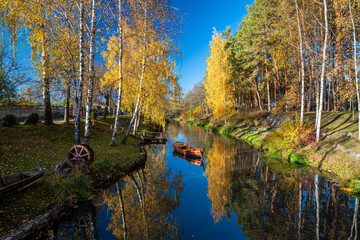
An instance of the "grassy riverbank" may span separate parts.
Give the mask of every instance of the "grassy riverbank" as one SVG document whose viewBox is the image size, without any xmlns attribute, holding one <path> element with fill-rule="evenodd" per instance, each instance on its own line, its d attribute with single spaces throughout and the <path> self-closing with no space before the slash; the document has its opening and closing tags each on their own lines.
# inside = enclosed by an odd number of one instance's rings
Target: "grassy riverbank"
<svg viewBox="0 0 360 240">
<path fill-rule="evenodd" d="M 5 203 L 0 203 L 0 236 L 6 232 L 24 222 L 44 213 L 56 203 L 51 185 L 52 177 L 52 170 L 57 163 L 67 161 L 66 157 L 68 151 L 73 144 L 74 140 L 74 125 L 58 122 L 52 126 L 45 126 L 41 124 L 35 125 L 19 125 L 9 128 L 0 126 L 0 176 L 6 175 L 32 169 L 38 167 L 44 167 L 48 169 L 43 180 L 33 187 L 11 197 L 6 199 Z M 141 153 L 140 149 L 136 146 L 138 139 L 130 136 L 126 144 L 120 144 L 123 135 L 120 132 L 117 138 L 118 144 L 114 147 L 109 146 L 112 133 L 110 126 L 114 120 L 110 118 L 104 123 L 97 121 L 92 127 L 90 145 L 94 152 L 94 161 L 98 162 L 106 159 L 121 166 L 125 166 L 129 163 L 139 158 Z M 125 117 L 121 119 L 121 126 L 127 126 L 129 119 Z M 81 130 L 85 129 L 82 125 Z"/>
<path fill-rule="evenodd" d="M 254 113 L 245 118 L 240 115 L 234 116 L 224 125 L 220 122 L 214 121 L 211 115 L 205 115 L 197 119 L 191 118 L 183 119 L 194 125 L 201 126 L 209 130 L 223 134 L 227 134 L 243 140 L 258 148 L 262 149 L 270 156 L 280 158 L 287 162 L 291 154 L 295 153 L 295 157 L 303 157 L 306 164 L 323 171 L 331 173 L 332 179 L 337 181 L 343 186 L 355 186 L 355 180 L 360 179 L 360 143 L 357 139 L 358 135 L 357 130 L 357 116 L 353 122 L 352 113 L 323 113 L 322 128 L 323 139 L 319 145 L 313 143 L 309 144 L 304 144 L 279 150 L 274 150 L 277 146 L 273 145 L 286 145 L 289 143 L 285 140 L 275 142 L 274 138 L 270 139 L 268 136 L 278 131 L 290 119 L 294 118 L 294 114 L 287 114 L 271 115 L 268 113 Z M 314 126 L 315 117 L 315 113 L 307 113 L 305 117 L 308 127 Z"/>
</svg>

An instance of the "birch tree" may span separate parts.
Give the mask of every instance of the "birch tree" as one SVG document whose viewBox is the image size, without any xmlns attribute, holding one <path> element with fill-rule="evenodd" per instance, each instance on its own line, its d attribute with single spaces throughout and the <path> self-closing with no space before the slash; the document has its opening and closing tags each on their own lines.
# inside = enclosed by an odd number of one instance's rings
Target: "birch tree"
<svg viewBox="0 0 360 240">
<path fill-rule="evenodd" d="M 358 138 L 360 141 L 360 100 L 359 87 L 358 78 L 357 73 L 358 75 L 357 64 L 357 46 L 356 33 L 356 29 L 352 12 L 352 8 L 351 3 L 349 0 L 349 5 L 350 17 L 352 26 L 353 34 L 353 48 L 354 66 L 355 83 L 356 89 L 356 94 L 358 106 Z"/>
<path fill-rule="evenodd" d="M 177 51 L 174 45 L 174 41 L 172 33 L 177 31 L 176 29 L 171 27 L 176 24 L 176 20 L 175 16 L 171 10 L 170 2 L 167 0 L 155 1 L 157 2 L 145 0 L 147 1 L 133 1 L 131 9 L 136 13 L 136 18 L 133 24 L 136 26 L 136 30 L 139 34 L 138 37 L 141 48 L 141 60 L 139 78 L 139 83 L 137 93 L 137 97 L 133 116 L 122 140 L 122 144 L 126 143 L 129 134 L 134 124 L 138 121 L 139 113 L 141 106 L 141 99 L 143 92 L 143 84 L 145 80 L 147 68 L 150 59 L 155 60 L 159 55 L 152 55 L 150 50 L 148 51 L 152 42 L 161 42 L 165 48 L 160 55 L 171 55 L 169 54 Z M 134 131 L 136 131 L 137 123 L 134 127 Z"/>
<path fill-rule="evenodd" d="M 41 67 L 38 69 L 40 73 L 42 84 L 42 94 L 43 102 L 45 107 L 44 114 L 45 125 L 49 125 L 53 124 L 51 107 L 50 86 L 49 71 L 48 66 L 49 62 L 48 43 L 50 28 L 49 22 L 51 18 L 51 1 L 49 0 L 43 1 L 33 0 L 25 2 L 20 0 L 4 0 L 0 2 L 0 8 L 2 12 L 1 21 L 9 32 L 13 42 L 14 47 L 23 27 L 25 29 L 28 42 L 32 45 L 32 58 L 40 57 Z"/>
<path fill-rule="evenodd" d="M 300 126 L 302 129 L 304 117 L 304 110 L 305 98 L 305 94 L 304 90 L 305 86 L 304 79 L 305 75 L 304 66 L 303 49 L 303 45 L 301 29 L 300 21 L 299 16 L 299 10 L 297 2 L 297 0 L 295 0 L 295 4 L 297 20 L 298 29 L 299 37 L 299 52 L 301 64 L 301 100 L 300 119 Z"/>
<path fill-rule="evenodd" d="M 76 105 L 76 112 L 75 121 L 74 126 L 75 124 L 74 143 L 76 144 L 80 144 L 80 111 L 82 100 L 83 89 L 84 81 L 84 66 L 85 62 L 84 57 L 84 10 L 85 12 L 83 0 L 79 0 L 79 79 L 77 84 L 75 101 Z"/>
<path fill-rule="evenodd" d="M 93 97 L 93 88 L 95 73 L 94 65 L 95 51 L 96 23 L 97 0 L 92 0 L 91 16 L 90 35 L 89 57 L 89 65 L 88 86 L 87 98 L 86 109 L 85 132 L 84 133 L 84 144 L 89 145 L 90 138 L 91 116 L 92 105 Z"/>
<path fill-rule="evenodd" d="M 123 12 L 123 0 L 119 0 L 118 5 L 119 12 L 118 15 L 118 22 L 119 42 L 119 48 L 118 67 L 118 71 L 119 77 L 118 82 L 118 98 L 117 102 L 115 118 L 115 122 L 111 141 L 110 146 L 114 146 L 116 142 L 116 137 L 118 129 L 119 123 L 119 117 L 121 109 L 122 95 L 123 74 Z"/>
<path fill-rule="evenodd" d="M 325 24 L 324 28 L 325 32 L 323 44 L 322 57 L 321 73 L 319 91 L 319 104 L 317 112 L 317 116 L 316 121 L 317 119 L 316 126 L 316 142 L 319 142 L 320 140 L 321 121 L 321 117 L 323 109 L 324 93 L 324 82 L 325 74 L 326 54 L 327 47 L 328 33 L 328 22 L 327 13 L 328 9 L 327 8 L 327 0 L 323 0 L 324 16 Z"/>
</svg>

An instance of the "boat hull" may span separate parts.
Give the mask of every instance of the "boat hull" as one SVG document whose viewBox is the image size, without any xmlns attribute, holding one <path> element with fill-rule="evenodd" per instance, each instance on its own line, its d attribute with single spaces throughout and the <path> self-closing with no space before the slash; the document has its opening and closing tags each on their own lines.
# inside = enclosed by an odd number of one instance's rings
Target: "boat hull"
<svg viewBox="0 0 360 240">
<path fill-rule="evenodd" d="M 176 142 L 172 144 L 174 148 L 174 152 L 175 151 L 179 154 L 185 157 L 194 158 L 201 158 L 203 155 L 203 149 L 195 148 L 181 142 Z"/>
<path fill-rule="evenodd" d="M 196 157 L 193 158 L 184 156 L 185 155 L 180 154 L 176 151 L 175 150 L 172 154 L 173 156 L 178 157 L 184 159 L 189 162 L 191 163 L 199 166 L 203 166 L 203 163 L 202 158 Z"/>
<path fill-rule="evenodd" d="M 46 170 L 46 169 L 37 168 L 32 170 L 19 173 L 6 176 L 0 177 L 0 199 L 4 201 L 6 197 L 16 193 L 24 189 L 29 187 L 39 181 L 40 179 L 43 175 Z"/>
</svg>

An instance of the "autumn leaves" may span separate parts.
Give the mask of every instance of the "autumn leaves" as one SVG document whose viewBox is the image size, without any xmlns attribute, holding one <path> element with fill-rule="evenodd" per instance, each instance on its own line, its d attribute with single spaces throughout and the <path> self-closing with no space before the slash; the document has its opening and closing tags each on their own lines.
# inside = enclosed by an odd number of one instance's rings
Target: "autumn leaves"
<svg viewBox="0 0 360 240">
<path fill-rule="evenodd" d="M 51 113 L 51 102 L 55 96 L 58 101 L 64 100 L 67 104 L 67 114 L 70 104 L 76 105 L 77 112 L 75 132 L 75 143 L 80 143 L 80 107 L 86 106 L 86 117 L 84 141 L 87 145 L 90 140 L 90 114 L 94 102 L 101 105 L 103 96 L 107 103 L 117 109 L 115 122 L 118 123 L 118 118 L 121 111 L 127 111 L 135 113 L 131 128 L 135 132 L 141 119 L 148 119 L 160 124 L 165 124 L 165 111 L 171 98 L 178 94 L 180 89 L 177 83 L 177 70 L 175 62 L 178 56 L 179 48 L 177 38 L 180 22 L 176 13 L 169 0 L 154 1 L 126 0 L 49 0 L 43 1 L 31 0 L 26 2 L 19 0 L 12 1 L 4 0 L 0 2 L 1 16 L 1 22 L 10 34 L 14 42 L 24 34 L 33 50 L 33 58 L 40 81 L 34 81 L 29 87 L 28 95 L 36 95 L 36 89 L 42 89 L 44 102 L 46 110 L 45 124 L 52 124 Z M 111 143 L 115 145 L 115 140 L 118 124 L 116 126 Z"/>
</svg>

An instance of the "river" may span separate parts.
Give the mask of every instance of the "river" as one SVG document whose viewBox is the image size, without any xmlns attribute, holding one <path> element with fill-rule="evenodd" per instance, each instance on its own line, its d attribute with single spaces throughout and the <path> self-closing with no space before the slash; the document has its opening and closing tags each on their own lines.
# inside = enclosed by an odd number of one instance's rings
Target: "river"
<svg viewBox="0 0 360 240">
<path fill-rule="evenodd" d="M 59 239 L 87 238 L 94 239 L 263 239 L 358 239 L 357 231 L 359 220 L 358 212 L 359 202 L 356 198 L 341 192 L 335 184 L 311 169 L 295 169 L 276 160 L 262 157 L 262 152 L 242 141 L 213 134 L 202 128 L 184 124 L 170 124 L 167 129 L 168 141 L 166 145 L 153 145 L 147 148 L 148 158 L 146 165 L 100 193 L 91 203 L 81 205 L 72 216 L 61 221 L 55 228 L 53 233 Z M 205 147 L 205 156 L 202 162 L 190 162 L 173 155 L 173 141 L 183 141 L 195 147 Z"/>
</svg>

